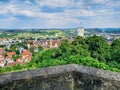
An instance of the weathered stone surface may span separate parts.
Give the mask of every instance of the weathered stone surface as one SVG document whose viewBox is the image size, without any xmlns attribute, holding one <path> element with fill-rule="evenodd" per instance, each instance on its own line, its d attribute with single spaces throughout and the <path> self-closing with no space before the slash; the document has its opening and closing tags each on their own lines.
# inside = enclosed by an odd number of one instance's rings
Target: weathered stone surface
<svg viewBox="0 0 120 90">
<path fill-rule="evenodd" d="M 72 65 L 66 65 L 51 67 L 39 69 L 26 71 L 3 74 L 0 74 L 0 90 L 120 90 L 120 73 L 113 72 L 99 69 L 90 67 L 82 66 L 74 64 L 70 64 Z"/>
<path fill-rule="evenodd" d="M 120 90 L 120 82 L 115 80 L 108 79 L 100 77 L 90 75 L 81 73 L 79 72 L 74 72 L 73 79 L 74 77 L 74 90 Z"/>
</svg>

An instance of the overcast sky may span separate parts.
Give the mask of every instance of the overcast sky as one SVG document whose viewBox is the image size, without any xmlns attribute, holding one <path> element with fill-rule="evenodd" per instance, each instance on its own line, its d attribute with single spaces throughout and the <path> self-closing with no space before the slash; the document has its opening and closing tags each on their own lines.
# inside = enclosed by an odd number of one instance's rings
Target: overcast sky
<svg viewBox="0 0 120 90">
<path fill-rule="evenodd" d="M 96 27 L 100 28 L 98 27 L 106 28 L 111 27 L 115 28 L 116 27 L 120 27 L 120 0 L 0 0 L 0 28 L 66 28 L 77 27 L 82 26 L 86 28 L 91 27 L 95 28 Z"/>
</svg>

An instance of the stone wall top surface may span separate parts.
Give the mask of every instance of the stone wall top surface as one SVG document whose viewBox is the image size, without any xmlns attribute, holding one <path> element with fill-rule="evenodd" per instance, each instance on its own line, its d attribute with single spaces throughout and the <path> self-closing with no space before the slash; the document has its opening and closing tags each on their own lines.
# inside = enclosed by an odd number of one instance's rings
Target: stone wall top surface
<svg viewBox="0 0 120 90">
<path fill-rule="evenodd" d="M 4 74 L 0 74 L 0 83 L 9 82 L 13 80 L 16 80 L 30 78 L 40 76 L 44 76 L 53 75 L 69 72 L 77 72 L 85 74 L 99 77 L 107 79 L 112 80 L 120 81 L 120 73 L 110 71 L 106 70 L 99 69 L 91 67 L 83 66 L 75 64 L 70 64 L 68 65 L 64 65 L 49 67 L 38 69 L 25 71 L 17 72 L 13 72 Z"/>
</svg>

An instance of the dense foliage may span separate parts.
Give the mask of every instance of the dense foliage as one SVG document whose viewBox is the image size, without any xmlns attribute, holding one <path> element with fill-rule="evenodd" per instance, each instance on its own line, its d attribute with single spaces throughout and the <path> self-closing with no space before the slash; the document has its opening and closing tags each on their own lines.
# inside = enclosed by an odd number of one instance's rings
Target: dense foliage
<svg viewBox="0 0 120 90">
<path fill-rule="evenodd" d="M 39 47 L 39 52 L 35 53 L 34 56 L 34 57 L 31 62 L 30 62 L 25 65 L 17 65 L 12 67 L 0 68 L 0 71 L 1 73 L 10 71 L 25 70 L 39 68 L 50 66 L 62 65 L 69 64 L 78 64 L 86 66 L 94 67 L 103 69 L 108 70 L 110 70 L 120 72 L 120 40 L 118 39 L 116 40 L 110 45 L 106 42 L 104 38 L 98 36 L 94 36 L 86 38 L 84 38 L 79 36 L 75 38 L 74 41 L 71 42 L 68 40 L 67 39 L 62 42 L 60 47 L 55 49 L 42 50 L 44 49 L 41 47 Z"/>
</svg>

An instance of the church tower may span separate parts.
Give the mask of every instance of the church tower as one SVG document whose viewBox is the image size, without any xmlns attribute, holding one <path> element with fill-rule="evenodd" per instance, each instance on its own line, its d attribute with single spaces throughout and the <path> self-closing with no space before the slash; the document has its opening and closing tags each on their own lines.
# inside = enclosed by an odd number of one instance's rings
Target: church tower
<svg viewBox="0 0 120 90">
<path fill-rule="evenodd" d="M 80 36 L 84 37 L 84 28 L 83 27 L 79 27 L 77 30 L 77 35 Z"/>
</svg>

